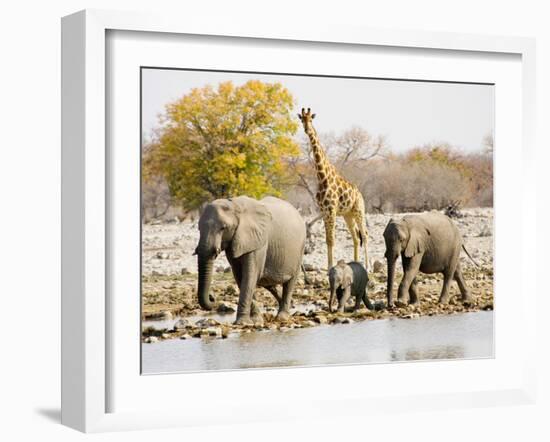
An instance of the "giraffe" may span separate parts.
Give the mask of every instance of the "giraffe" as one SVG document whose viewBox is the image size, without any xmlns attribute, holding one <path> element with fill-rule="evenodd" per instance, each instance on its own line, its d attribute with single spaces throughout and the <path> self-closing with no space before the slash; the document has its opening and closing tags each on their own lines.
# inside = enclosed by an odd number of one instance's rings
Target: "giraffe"
<svg viewBox="0 0 550 442">
<path fill-rule="evenodd" d="M 312 121 L 315 117 L 310 108 L 306 112 L 303 108 L 298 116 L 302 123 L 306 134 L 309 138 L 312 150 L 318 182 L 318 191 L 316 195 L 316 199 L 324 221 L 328 256 L 328 268 L 333 267 L 333 249 L 335 238 L 335 224 L 337 215 L 343 216 L 353 240 L 354 250 L 354 260 L 359 262 L 359 245 L 363 245 L 365 258 L 365 268 L 368 269 L 367 248 L 368 236 L 365 225 L 365 215 L 364 200 L 362 195 L 357 187 L 338 174 L 335 168 L 330 162 L 320 143 L 316 130 L 313 126 Z"/>
</svg>

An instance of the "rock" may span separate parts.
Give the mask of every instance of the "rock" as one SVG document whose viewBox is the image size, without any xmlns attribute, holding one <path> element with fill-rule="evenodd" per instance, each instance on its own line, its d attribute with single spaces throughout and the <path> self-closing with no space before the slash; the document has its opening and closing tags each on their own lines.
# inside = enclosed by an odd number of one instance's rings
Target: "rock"
<svg viewBox="0 0 550 442">
<path fill-rule="evenodd" d="M 221 324 L 217 321 L 211 318 L 204 318 L 196 321 L 194 325 L 199 328 L 203 329 L 220 325 Z"/>
<path fill-rule="evenodd" d="M 224 291 L 224 295 L 229 296 L 233 296 L 237 295 L 238 291 L 237 286 L 233 284 L 228 286 L 227 286 Z"/>
<path fill-rule="evenodd" d="M 231 272 L 231 268 L 232 267 L 228 266 L 224 268 L 224 273 L 229 273 Z"/>
<path fill-rule="evenodd" d="M 355 322 L 355 321 L 350 318 L 343 318 L 341 322 L 343 324 L 351 324 Z"/>
<path fill-rule="evenodd" d="M 145 339 L 146 344 L 147 343 L 155 343 L 159 341 L 158 337 L 154 336 L 150 336 Z"/>
<path fill-rule="evenodd" d="M 222 338 L 224 338 L 224 339 L 228 337 L 231 331 L 229 327 L 225 326 L 222 326 L 221 329 L 222 334 Z"/>
<path fill-rule="evenodd" d="M 168 253 L 159 251 L 156 255 L 155 255 L 157 259 L 169 259 L 170 255 Z"/>
<path fill-rule="evenodd" d="M 487 226 L 483 226 L 481 230 L 478 235 L 478 237 L 487 237 L 492 236 L 492 230 Z"/>
<path fill-rule="evenodd" d="M 211 327 L 204 329 L 200 336 L 202 336 L 205 332 L 208 336 L 213 337 L 221 338 L 223 334 L 222 332 L 222 328 L 220 327 Z"/>
<path fill-rule="evenodd" d="M 328 309 L 328 302 L 324 300 L 317 300 L 313 302 L 314 305 L 320 307 L 320 308 L 324 308 Z"/>
<path fill-rule="evenodd" d="M 375 273 L 379 273 L 383 271 L 385 269 L 385 265 L 380 261 L 379 260 L 375 260 L 372 267 L 372 271 Z"/>
<path fill-rule="evenodd" d="M 315 271 L 319 269 L 315 266 L 309 263 L 304 263 L 304 265 L 303 266 L 305 271 Z"/>
<path fill-rule="evenodd" d="M 412 313 L 402 316 L 402 318 L 407 319 L 412 319 L 420 317 L 421 316 L 417 313 Z"/>
<path fill-rule="evenodd" d="M 315 245 L 313 241 L 308 241 L 304 249 L 304 255 L 308 255 L 313 253 L 315 249 Z"/>
<path fill-rule="evenodd" d="M 191 327 L 191 325 L 190 321 L 184 318 L 180 318 L 173 326 L 174 330 L 180 330 L 185 329 L 189 327 Z"/>
<path fill-rule="evenodd" d="M 223 273 L 225 268 L 222 266 L 217 266 L 215 270 L 218 273 Z"/>
<path fill-rule="evenodd" d="M 181 270 L 181 275 L 186 275 L 191 274 L 191 273 L 187 267 L 183 267 Z"/>
<path fill-rule="evenodd" d="M 190 336 L 192 335 L 190 335 L 186 333 L 186 334 L 180 336 L 180 339 L 185 340 L 193 338 Z"/>
<path fill-rule="evenodd" d="M 233 303 L 227 302 L 221 302 L 216 310 L 220 313 L 232 313 L 237 311 L 237 305 Z"/>
<path fill-rule="evenodd" d="M 168 333 L 164 333 L 160 336 L 164 339 L 170 339 L 171 337 L 172 336 Z"/>
<path fill-rule="evenodd" d="M 161 314 L 162 319 L 167 320 L 173 319 L 173 315 L 171 311 L 163 311 Z"/>
</svg>

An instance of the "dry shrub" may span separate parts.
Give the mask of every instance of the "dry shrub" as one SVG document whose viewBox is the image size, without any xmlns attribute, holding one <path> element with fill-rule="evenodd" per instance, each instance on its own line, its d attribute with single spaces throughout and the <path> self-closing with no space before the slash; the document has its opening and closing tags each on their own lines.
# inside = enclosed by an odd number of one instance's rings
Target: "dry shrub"
<svg viewBox="0 0 550 442">
<path fill-rule="evenodd" d="M 141 199 L 142 203 L 142 220 L 146 222 L 151 220 L 160 218 L 167 214 L 171 206 L 171 198 L 168 186 L 163 178 L 159 176 L 155 176 L 148 180 L 142 180 L 142 187 Z"/>
<path fill-rule="evenodd" d="M 365 169 L 364 178 L 360 188 L 367 203 L 367 211 L 399 212 L 440 209 L 454 201 L 460 200 L 464 201 L 467 197 L 469 186 L 467 180 L 456 170 L 444 165 L 425 162 L 406 163 L 402 161 L 395 160 L 391 161 L 379 161 L 371 163 Z"/>
</svg>

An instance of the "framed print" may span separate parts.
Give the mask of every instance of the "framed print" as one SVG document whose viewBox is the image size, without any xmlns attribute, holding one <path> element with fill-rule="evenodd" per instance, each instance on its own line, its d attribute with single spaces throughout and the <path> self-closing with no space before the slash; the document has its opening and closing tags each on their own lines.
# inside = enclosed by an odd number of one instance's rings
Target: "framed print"
<svg viewBox="0 0 550 442">
<path fill-rule="evenodd" d="M 527 256 L 532 253 L 527 222 L 534 215 L 530 197 L 534 177 L 529 175 L 533 141 L 534 43 L 528 39 L 354 29 L 262 29 L 209 25 L 199 21 L 182 25 L 169 18 L 88 10 L 63 18 L 63 232 L 62 423 L 83 431 L 193 425 L 332 415 L 331 401 L 338 401 L 337 413 L 352 414 L 359 402 L 362 412 L 525 403 L 532 401 L 534 380 L 532 339 L 535 327 L 523 308 L 536 302 L 534 282 L 526 276 Z M 510 257 L 506 245 L 512 231 L 520 250 Z M 326 385 L 300 395 L 305 385 Z"/>
</svg>

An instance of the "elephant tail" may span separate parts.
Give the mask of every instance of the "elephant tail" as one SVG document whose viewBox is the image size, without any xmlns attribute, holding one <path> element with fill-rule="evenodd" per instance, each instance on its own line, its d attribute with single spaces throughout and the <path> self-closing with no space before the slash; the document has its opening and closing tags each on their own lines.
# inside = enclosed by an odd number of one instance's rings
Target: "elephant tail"
<svg viewBox="0 0 550 442">
<path fill-rule="evenodd" d="M 472 257 L 466 248 L 464 244 L 462 244 L 462 247 L 465 252 L 470 259 L 475 265 L 476 267 L 480 268 L 480 266 Z"/>
</svg>

